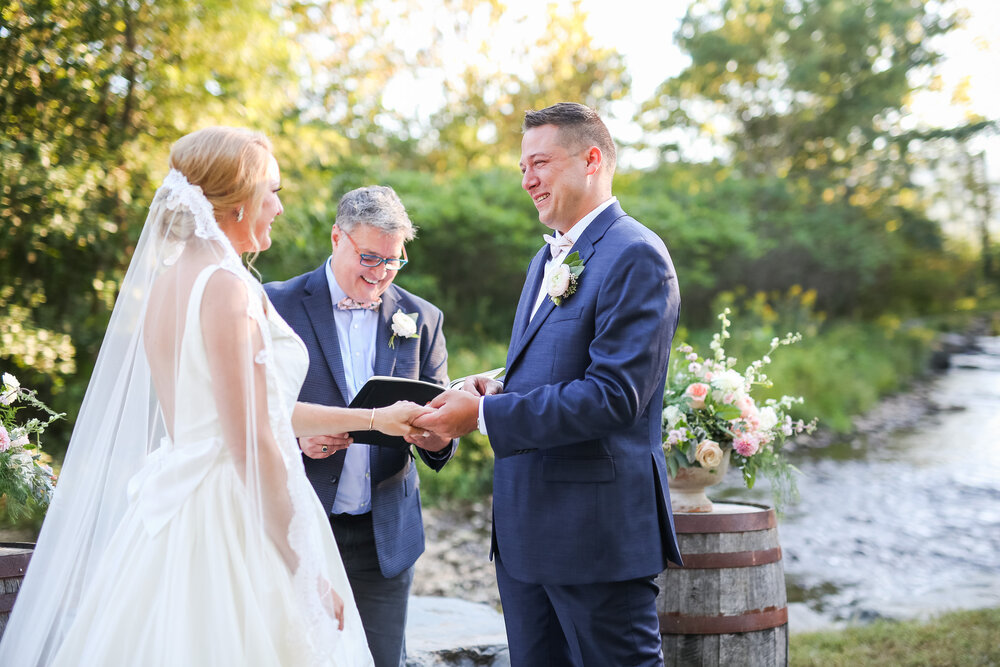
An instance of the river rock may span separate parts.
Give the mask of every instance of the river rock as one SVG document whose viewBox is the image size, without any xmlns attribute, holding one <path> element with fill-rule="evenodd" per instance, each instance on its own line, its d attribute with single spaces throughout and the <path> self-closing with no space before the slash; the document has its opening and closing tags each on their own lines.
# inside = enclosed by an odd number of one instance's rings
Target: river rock
<svg viewBox="0 0 1000 667">
<path fill-rule="evenodd" d="M 411 596 L 409 602 L 406 635 L 407 660 L 406 667 L 510 667 L 510 662 L 503 616 L 487 604 L 470 602 L 454 598 Z"/>
</svg>

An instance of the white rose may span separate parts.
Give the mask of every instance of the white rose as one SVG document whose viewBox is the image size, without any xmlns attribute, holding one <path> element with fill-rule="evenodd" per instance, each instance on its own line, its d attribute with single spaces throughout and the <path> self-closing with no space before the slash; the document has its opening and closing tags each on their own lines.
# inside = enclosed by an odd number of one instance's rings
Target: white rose
<svg viewBox="0 0 1000 667">
<path fill-rule="evenodd" d="M 400 337 L 409 337 L 415 334 L 417 329 L 416 323 L 412 317 L 400 310 L 392 316 L 392 329 L 394 334 Z"/>
<path fill-rule="evenodd" d="M 778 419 L 777 414 L 773 407 L 767 406 L 760 409 L 758 420 L 759 418 L 760 429 L 764 431 L 771 431 L 778 423 Z"/>
<path fill-rule="evenodd" d="M 549 296 L 555 298 L 562 297 L 568 288 L 571 275 L 570 269 L 567 265 L 563 264 L 551 275 L 547 291 Z"/>
</svg>

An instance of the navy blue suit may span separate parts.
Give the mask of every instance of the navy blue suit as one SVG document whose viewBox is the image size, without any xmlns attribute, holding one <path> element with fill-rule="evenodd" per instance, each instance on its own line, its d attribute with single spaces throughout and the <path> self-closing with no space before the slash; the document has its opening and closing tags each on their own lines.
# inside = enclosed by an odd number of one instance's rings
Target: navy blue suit
<svg viewBox="0 0 1000 667">
<path fill-rule="evenodd" d="M 514 664 L 638 664 L 656 664 L 656 654 L 647 660 L 619 638 L 635 631 L 627 626 L 637 598 L 645 616 L 644 639 L 658 643 L 652 577 L 681 558 L 674 534 L 661 436 L 662 398 L 673 335 L 677 325 L 680 301 L 673 265 L 661 239 L 630 216 L 615 201 L 586 228 L 574 246 L 585 266 L 576 291 L 558 307 L 547 297 L 530 319 L 550 249 L 545 244 L 530 263 L 514 322 L 503 392 L 484 399 L 484 416 L 495 457 L 493 547 L 506 617 L 513 612 L 528 618 L 507 620 Z M 543 602 L 554 606 L 559 624 L 532 617 Z M 550 653 L 560 640 L 544 636 L 561 630 L 568 644 L 563 657 Z M 602 641 L 622 645 L 601 648 Z M 545 591 L 532 593 L 532 584 Z"/>
<path fill-rule="evenodd" d="M 457 443 L 456 439 L 449 447 L 435 454 L 416 447 L 404 450 L 374 446 L 370 449 L 372 517 L 379 568 L 385 578 L 392 578 L 410 568 L 424 551 L 425 543 L 420 503 L 418 474 L 410 451 L 415 449 L 429 467 L 437 471 L 453 456 Z M 275 308 L 303 340 L 309 352 L 310 366 L 299 396 L 300 401 L 335 406 L 346 406 L 348 395 L 325 264 L 315 270 L 283 282 L 268 283 L 265 288 Z M 440 309 L 393 284 L 382 295 L 377 336 L 374 375 L 405 377 L 443 385 L 447 383 L 447 356 L 442 327 L 443 317 Z M 304 457 L 306 473 L 328 513 L 333 506 L 346 453 L 342 451 L 320 460 Z M 397 338 L 393 348 L 389 347 L 391 317 L 399 309 L 406 313 L 417 313 L 418 338 Z"/>
</svg>

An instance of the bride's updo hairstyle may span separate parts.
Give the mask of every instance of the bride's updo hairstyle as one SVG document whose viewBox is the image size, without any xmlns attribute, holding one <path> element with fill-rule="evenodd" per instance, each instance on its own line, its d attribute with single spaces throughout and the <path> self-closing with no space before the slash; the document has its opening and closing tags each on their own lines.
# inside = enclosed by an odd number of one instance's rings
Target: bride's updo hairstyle
<svg viewBox="0 0 1000 667">
<path fill-rule="evenodd" d="M 241 128 L 218 126 L 201 129 L 184 136 L 173 145 L 169 159 L 170 167 L 182 173 L 190 184 L 199 186 L 212 206 L 216 221 L 224 229 L 233 225 L 246 229 L 246 235 L 256 246 L 256 241 L 249 228 L 249 223 L 256 219 L 268 186 L 267 179 L 268 159 L 272 151 L 271 142 L 263 133 Z M 168 236 L 178 240 L 188 238 L 193 231 L 193 220 L 190 220 L 191 229 L 176 228 L 187 223 L 175 222 Z M 242 221 L 236 222 L 237 211 L 244 206 Z"/>
</svg>

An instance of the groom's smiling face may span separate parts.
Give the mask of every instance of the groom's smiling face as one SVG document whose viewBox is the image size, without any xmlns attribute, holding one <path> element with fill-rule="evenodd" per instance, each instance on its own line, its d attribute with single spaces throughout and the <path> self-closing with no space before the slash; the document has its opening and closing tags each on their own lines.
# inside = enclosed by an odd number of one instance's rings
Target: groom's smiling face
<svg viewBox="0 0 1000 667">
<path fill-rule="evenodd" d="M 358 301 L 369 302 L 377 300 L 393 281 L 398 271 L 387 270 L 383 262 L 377 267 L 361 267 L 359 252 L 384 258 L 402 258 L 404 239 L 403 233 L 390 234 L 365 224 L 356 225 L 348 234 L 335 224 L 331 232 L 333 274 L 338 284 L 349 297 Z"/>
</svg>

